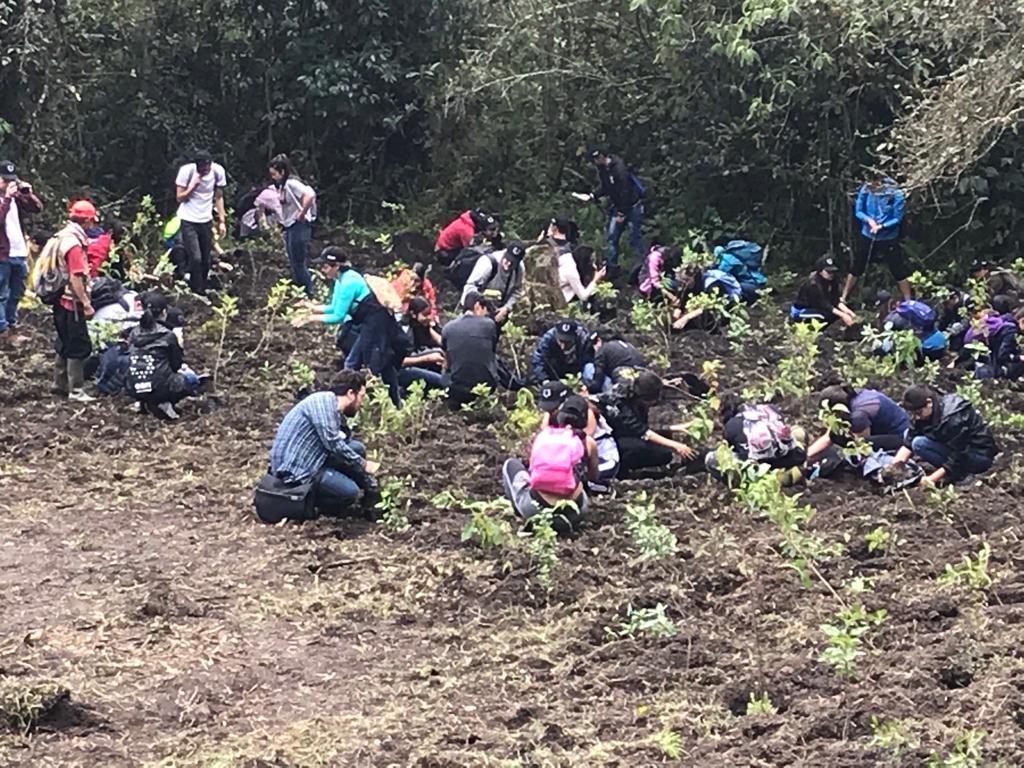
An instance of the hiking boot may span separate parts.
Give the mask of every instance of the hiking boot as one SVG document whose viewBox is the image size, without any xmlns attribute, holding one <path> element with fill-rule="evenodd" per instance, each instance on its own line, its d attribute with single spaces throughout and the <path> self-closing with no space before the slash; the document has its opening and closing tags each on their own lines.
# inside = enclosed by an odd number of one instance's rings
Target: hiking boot
<svg viewBox="0 0 1024 768">
<path fill-rule="evenodd" d="M 69 392 L 69 387 L 67 365 L 67 359 L 57 355 L 54 361 L 54 368 L 55 374 L 54 383 L 51 391 L 55 394 L 66 396 Z"/>
<path fill-rule="evenodd" d="M 87 403 L 94 402 L 96 398 L 88 394 L 82 389 L 72 389 L 67 396 L 69 401 L 81 403 Z"/>
</svg>

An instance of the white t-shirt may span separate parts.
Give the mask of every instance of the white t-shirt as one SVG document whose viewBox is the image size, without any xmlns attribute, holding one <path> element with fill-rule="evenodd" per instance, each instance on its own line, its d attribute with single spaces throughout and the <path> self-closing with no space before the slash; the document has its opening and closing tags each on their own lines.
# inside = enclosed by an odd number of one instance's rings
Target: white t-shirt
<svg viewBox="0 0 1024 768">
<path fill-rule="evenodd" d="M 302 203 L 302 199 L 306 194 L 314 196 L 314 201 L 305 214 L 305 220 L 311 222 L 315 220 L 316 216 L 315 191 L 310 186 L 295 178 L 289 178 L 280 189 L 280 197 L 282 216 L 282 226 L 288 227 L 296 223 L 296 218 Z"/>
<path fill-rule="evenodd" d="M 12 199 L 5 221 L 5 228 L 7 237 L 10 244 L 10 249 L 9 256 L 13 258 L 18 257 L 25 258 L 28 254 L 27 245 L 23 233 L 20 220 L 20 213 L 16 201 Z"/>
<path fill-rule="evenodd" d="M 559 286 L 567 304 L 575 298 L 583 302 L 588 300 L 596 288 L 594 284 L 583 286 L 578 268 L 571 252 L 565 252 L 558 257 L 558 264 Z"/>
<path fill-rule="evenodd" d="M 222 188 L 226 186 L 226 174 L 224 169 L 220 164 L 213 162 L 210 170 L 201 180 L 199 184 L 187 200 L 180 203 L 177 212 L 178 217 L 183 221 L 194 223 L 204 223 L 212 221 L 214 196 L 216 188 Z M 176 187 L 188 187 L 198 173 L 196 163 L 190 163 L 181 167 L 175 181 Z"/>
</svg>

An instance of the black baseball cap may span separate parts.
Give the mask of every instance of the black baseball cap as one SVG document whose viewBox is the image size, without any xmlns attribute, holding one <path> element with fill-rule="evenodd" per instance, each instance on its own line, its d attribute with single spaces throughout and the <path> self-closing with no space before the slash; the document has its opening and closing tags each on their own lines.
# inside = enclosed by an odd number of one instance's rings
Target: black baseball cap
<svg viewBox="0 0 1024 768">
<path fill-rule="evenodd" d="M 560 342 L 570 342 L 575 343 L 576 339 L 576 333 L 577 327 L 572 321 L 562 321 L 555 326 L 556 332 L 556 340 Z"/>
<path fill-rule="evenodd" d="M 344 265 L 350 263 L 348 255 L 339 247 L 335 246 L 326 246 L 313 263 L 319 265 L 327 264 L 336 265 Z"/>
<path fill-rule="evenodd" d="M 587 156 L 592 160 L 602 156 L 607 156 L 607 152 L 603 148 L 597 147 L 593 147 L 588 151 Z"/>
<path fill-rule="evenodd" d="M 560 232 L 567 236 L 568 236 L 572 227 L 571 219 L 563 215 L 556 215 L 550 219 L 550 224 L 555 226 Z"/>
<path fill-rule="evenodd" d="M 543 411 L 552 411 L 560 406 L 570 394 L 569 388 L 563 382 L 556 380 L 549 380 L 542 383 L 536 401 L 537 407 Z"/>
<path fill-rule="evenodd" d="M 892 297 L 891 293 L 884 290 L 880 290 L 876 295 L 875 303 L 874 305 L 876 309 L 881 307 L 891 301 Z"/>
<path fill-rule="evenodd" d="M 212 156 L 209 151 L 203 150 L 199 150 L 194 154 L 193 161 L 198 167 L 212 164 L 213 160 Z"/>
<path fill-rule="evenodd" d="M 991 267 L 990 261 L 983 259 L 974 259 L 971 264 L 970 269 L 971 273 L 975 273 L 983 269 L 987 269 Z"/>
<path fill-rule="evenodd" d="M 559 424 L 571 426 L 578 429 L 585 429 L 587 424 L 589 409 L 586 399 L 577 394 L 572 394 L 567 397 L 564 402 L 560 405 L 556 419 Z"/>
<path fill-rule="evenodd" d="M 838 272 L 838 267 L 833 257 L 827 254 L 818 258 L 815 264 L 816 271 L 834 272 Z"/>
<path fill-rule="evenodd" d="M 510 243 L 505 250 L 505 257 L 509 259 L 513 264 L 518 265 L 525 258 L 526 250 L 522 242 L 517 240 Z"/>
<path fill-rule="evenodd" d="M 11 160 L 0 161 L 0 179 L 8 182 L 17 180 L 16 166 Z"/>
</svg>

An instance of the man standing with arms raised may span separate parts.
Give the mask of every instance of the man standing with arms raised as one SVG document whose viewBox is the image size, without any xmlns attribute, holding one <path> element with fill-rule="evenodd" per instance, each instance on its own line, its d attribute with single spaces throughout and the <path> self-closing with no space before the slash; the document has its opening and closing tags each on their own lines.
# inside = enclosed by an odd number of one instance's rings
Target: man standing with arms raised
<svg viewBox="0 0 1024 768">
<path fill-rule="evenodd" d="M 226 214 L 224 200 L 224 188 L 226 184 L 226 173 L 221 165 L 214 162 L 209 152 L 201 151 L 196 153 L 193 162 L 185 164 L 179 169 L 176 179 L 176 198 L 179 204 L 177 214 L 181 221 L 181 241 L 186 252 L 190 289 L 197 294 L 204 295 L 207 290 L 214 236 L 213 231 L 214 208 L 216 208 L 218 237 L 224 237 L 226 233 Z"/>
</svg>

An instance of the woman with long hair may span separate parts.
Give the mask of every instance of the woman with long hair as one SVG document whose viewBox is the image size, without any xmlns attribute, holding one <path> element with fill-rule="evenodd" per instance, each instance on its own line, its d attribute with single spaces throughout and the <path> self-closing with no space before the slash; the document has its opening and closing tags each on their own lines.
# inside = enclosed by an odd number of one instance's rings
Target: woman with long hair
<svg viewBox="0 0 1024 768">
<path fill-rule="evenodd" d="M 285 244 L 294 283 L 304 288 L 308 298 L 313 298 L 312 278 L 306 263 L 308 247 L 312 234 L 312 223 L 316 218 L 316 192 L 300 178 L 287 155 L 279 154 L 269 162 L 269 175 L 278 192 L 281 204 L 281 222 L 283 227 Z"/>
</svg>

